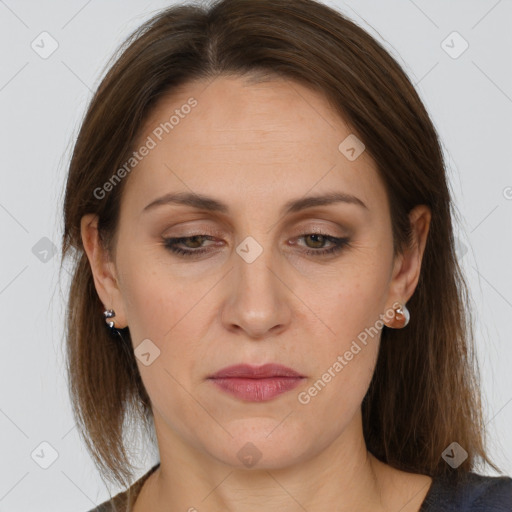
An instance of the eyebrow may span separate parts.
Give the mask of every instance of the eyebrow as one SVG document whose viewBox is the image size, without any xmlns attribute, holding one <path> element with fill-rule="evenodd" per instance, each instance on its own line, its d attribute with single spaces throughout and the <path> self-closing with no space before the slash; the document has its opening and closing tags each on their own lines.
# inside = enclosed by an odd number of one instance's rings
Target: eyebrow
<svg viewBox="0 0 512 512">
<path fill-rule="evenodd" d="M 195 193 L 183 192 L 169 193 L 154 200 L 143 209 L 142 214 L 158 206 L 172 204 L 184 205 L 203 210 L 228 214 L 230 208 L 224 203 L 211 197 Z M 324 194 L 300 198 L 288 201 L 281 209 L 281 215 L 293 213 L 312 207 L 329 205 L 341 202 L 360 206 L 368 210 L 368 208 L 364 202 L 355 196 L 346 193 L 338 192 L 333 192 Z"/>
</svg>

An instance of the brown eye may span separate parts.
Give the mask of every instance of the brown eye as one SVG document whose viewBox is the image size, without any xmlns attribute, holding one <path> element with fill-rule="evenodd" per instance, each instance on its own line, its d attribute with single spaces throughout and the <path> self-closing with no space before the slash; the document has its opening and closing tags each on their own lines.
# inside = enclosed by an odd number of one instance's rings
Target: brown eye
<svg viewBox="0 0 512 512">
<path fill-rule="evenodd" d="M 194 235 L 196 236 L 187 237 L 180 240 L 191 241 L 192 241 L 192 244 L 189 244 L 185 243 L 186 246 L 190 248 L 195 249 L 201 247 L 202 244 L 205 239 L 208 239 L 208 237 L 204 235 Z"/>
<path fill-rule="evenodd" d="M 297 238 L 304 239 L 306 246 L 310 249 L 304 251 L 307 255 L 320 256 L 333 255 L 342 250 L 345 246 L 349 246 L 349 238 L 347 237 L 341 238 L 321 233 L 304 233 Z M 324 248 L 326 243 L 330 243 L 331 247 Z"/>
<path fill-rule="evenodd" d="M 193 235 L 193 236 L 174 238 L 163 238 L 164 245 L 167 249 L 180 256 L 194 256 L 209 252 L 211 251 L 207 247 L 203 246 L 203 242 L 210 240 L 214 242 L 215 238 L 211 236 L 203 234 Z M 212 246 L 216 244 L 208 244 Z"/>
<path fill-rule="evenodd" d="M 305 240 L 312 240 L 313 242 L 312 248 L 319 249 L 323 248 L 323 244 L 327 241 L 325 236 L 321 234 L 309 234 L 304 236 Z"/>
</svg>

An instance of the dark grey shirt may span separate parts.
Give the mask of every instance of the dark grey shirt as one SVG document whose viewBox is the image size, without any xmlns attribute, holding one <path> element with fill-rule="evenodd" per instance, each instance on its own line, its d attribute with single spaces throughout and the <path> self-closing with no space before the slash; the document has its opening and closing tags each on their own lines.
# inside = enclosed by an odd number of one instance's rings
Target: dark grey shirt
<svg viewBox="0 0 512 512">
<path fill-rule="evenodd" d="M 434 478 L 419 512 L 512 512 L 512 478 L 503 476 L 498 477 L 484 476 L 470 472 L 465 474 L 457 483 L 454 479 L 455 473 L 448 476 Z M 103 503 L 89 512 L 131 512 L 133 505 L 144 482 L 159 466 L 158 463 L 126 491 L 120 493 L 110 500 Z"/>
<path fill-rule="evenodd" d="M 453 478 L 447 477 L 434 479 L 420 510 L 421 512 L 512 512 L 512 478 L 504 476 L 497 477 L 483 476 L 469 471 L 457 484 Z"/>
</svg>

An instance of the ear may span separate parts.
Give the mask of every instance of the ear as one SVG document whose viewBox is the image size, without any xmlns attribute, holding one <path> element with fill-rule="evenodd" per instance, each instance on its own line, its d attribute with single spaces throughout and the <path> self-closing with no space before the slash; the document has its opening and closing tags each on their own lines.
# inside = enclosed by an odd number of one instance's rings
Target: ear
<svg viewBox="0 0 512 512">
<path fill-rule="evenodd" d="M 81 222 L 81 235 L 84 248 L 90 264 L 94 280 L 96 290 L 101 301 L 106 309 L 113 309 L 116 315 L 112 319 L 115 323 L 115 327 L 119 329 L 126 327 L 127 324 L 124 305 L 116 271 L 115 263 L 112 261 L 108 252 L 102 245 L 97 227 L 98 217 L 94 214 L 87 214 L 82 217 Z"/>
<path fill-rule="evenodd" d="M 411 246 L 406 248 L 402 254 L 398 255 L 395 259 L 389 291 L 387 308 L 390 309 L 395 302 L 400 302 L 404 304 L 408 301 L 413 294 L 419 279 L 422 261 L 431 219 L 431 211 L 429 207 L 425 205 L 418 205 L 409 212 L 409 219 L 412 231 L 412 237 Z"/>
</svg>

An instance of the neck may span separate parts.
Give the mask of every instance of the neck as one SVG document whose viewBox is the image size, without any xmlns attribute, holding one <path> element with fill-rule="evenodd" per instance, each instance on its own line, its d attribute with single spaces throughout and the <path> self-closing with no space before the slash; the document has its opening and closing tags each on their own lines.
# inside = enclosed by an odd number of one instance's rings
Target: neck
<svg viewBox="0 0 512 512">
<path fill-rule="evenodd" d="M 231 512 L 253 512 L 266 509 L 293 512 L 300 510 L 316 512 L 332 509 L 335 502 L 337 512 L 347 512 L 357 510 L 383 511 L 392 503 L 405 505 L 403 489 L 399 497 L 397 493 L 398 473 L 408 475 L 383 464 L 367 451 L 362 432 L 361 415 L 357 416 L 337 439 L 312 456 L 298 455 L 291 464 L 274 464 L 259 468 L 235 468 L 220 462 L 164 430 L 155 417 L 155 425 L 159 441 L 161 465 L 143 486 L 133 512 L 180 510 L 204 512 L 219 510 Z M 424 480 L 416 481 L 415 493 L 418 501 L 427 492 L 429 479 L 420 475 Z M 395 495 L 388 494 L 391 487 Z M 425 491 L 421 496 L 418 489 Z"/>
</svg>

